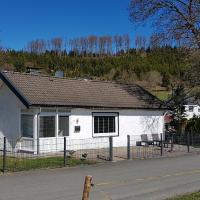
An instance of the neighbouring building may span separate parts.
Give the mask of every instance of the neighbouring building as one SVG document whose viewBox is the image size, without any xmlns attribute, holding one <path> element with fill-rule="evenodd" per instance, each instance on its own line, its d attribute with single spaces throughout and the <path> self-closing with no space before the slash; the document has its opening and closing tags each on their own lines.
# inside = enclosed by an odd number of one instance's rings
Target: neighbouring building
<svg viewBox="0 0 200 200">
<path fill-rule="evenodd" d="M 200 106 L 198 104 L 190 102 L 189 101 L 187 105 L 185 105 L 185 115 L 187 119 L 190 119 L 194 117 L 194 116 L 199 117 L 200 117 Z"/>
</svg>

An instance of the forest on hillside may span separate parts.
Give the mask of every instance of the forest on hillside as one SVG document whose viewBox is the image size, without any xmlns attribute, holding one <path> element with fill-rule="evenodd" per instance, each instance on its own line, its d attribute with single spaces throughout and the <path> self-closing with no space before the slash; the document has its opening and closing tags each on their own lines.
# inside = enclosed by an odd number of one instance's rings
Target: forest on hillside
<svg viewBox="0 0 200 200">
<path fill-rule="evenodd" d="M 37 68 L 46 74 L 54 75 L 57 70 L 63 70 L 65 77 L 97 79 L 104 80 L 109 80 L 128 83 L 137 83 L 151 90 L 157 86 L 169 89 L 174 82 L 181 80 L 183 74 L 187 67 L 189 62 L 186 58 L 186 49 L 158 42 L 154 34 L 149 40 L 142 36 L 136 36 L 134 43 L 134 48 L 131 47 L 131 40 L 128 35 L 118 36 L 113 37 L 109 36 L 90 36 L 73 39 L 66 42 L 61 38 L 55 38 L 49 41 L 40 39 L 29 42 L 24 50 L 19 51 L 2 48 L 0 52 L 0 69 L 9 70 L 22 72 L 26 72 L 28 68 Z"/>
</svg>

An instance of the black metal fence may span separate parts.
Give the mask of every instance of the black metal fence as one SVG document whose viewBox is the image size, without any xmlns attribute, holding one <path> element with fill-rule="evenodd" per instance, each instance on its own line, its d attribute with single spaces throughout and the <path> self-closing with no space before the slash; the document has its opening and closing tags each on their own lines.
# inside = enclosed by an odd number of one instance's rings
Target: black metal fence
<svg viewBox="0 0 200 200">
<path fill-rule="evenodd" d="M 138 136 L 130 136 L 129 141 L 130 139 L 130 150 L 129 157 L 132 159 L 142 159 L 149 158 L 170 157 L 174 157 L 187 154 L 189 153 L 192 154 L 199 154 L 200 152 L 200 135 L 198 134 L 192 134 L 186 133 L 188 134 L 174 135 L 176 134 L 166 137 L 162 134 L 158 135 L 157 139 L 153 139 L 153 137 L 149 136 L 148 135 L 148 140 L 144 140 L 144 141 L 138 139 Z"/>
<path fill-rule="evenodd" d="M 113 146 L 114 137 L 113 137 L 82 139 L 54 138 L 36 140 L 30 139 L 20 139 L 22 140 L 3 138 L 0 139 L 0 170 L 4 172 L 9 171 L 19 171 L 40 168 L 47 168 L 68 166 L 72 166 L 82 164 L 93 164 L 93 163 L 125 159 L 145 159 L 149 158 L 172 157 L 188 154 L 200 154 L 200 134 L 187 134 L 166 136 L 162 134 L 153 134 L 151 135 L 127 135 L 127 144 L 119 147 Z"/>
<path fill-rule="evenodd" d="M 66 138 L 50 139 L 42 139 L 39 141 L 31 139 L 25 142 L 21 140 L 4 138 L 0 139 L 0 170 L 4 172 L 9 171 L 19 171 L 40 168 L 50 168 L 68 166 L 73 166 L 83 164 L 91 164 L 105 161 L 110 160 L 109 140 L 108 136 L 107 138 L 76 139 L 70 140 Z"/>
</svg>

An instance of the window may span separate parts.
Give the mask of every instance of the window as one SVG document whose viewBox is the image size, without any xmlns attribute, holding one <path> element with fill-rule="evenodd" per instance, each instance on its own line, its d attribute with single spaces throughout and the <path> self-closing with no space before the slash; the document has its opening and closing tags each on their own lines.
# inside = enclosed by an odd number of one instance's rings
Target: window
<svg viewBox="0 0 200 200">
<path fill-rule="evenodd" d="M 193 112 L 194 107 L 193 106 L 189 106 L 189 110 L 188 108 L 189 112 Z"/>
<path fill-rule="evenodd" d="M 40 129 L 39 133 L 40 137 L 55 137 L 55 116 L 40 116 Z"/>
<path fill-rule="evenodd" d="M 58 108 L 58 112 L 63 113 L 70 113 L 72 111 L 67 108 Z"/>
<path fill-rule="evenodd" d="M 21 136 L 24 137 L 31 137 L 32 139 L 33 135 L 33 115 L 23 114 L 21 114 Z"/>
<path fill-rule="evenodd" d="M 59 116 L 59 122 L 57 123 L 59 123 L 58 127 L 59 126 L 58 132 L 58 136 L 69 136 L 69 117 L 67 116 Z"/>
<path fill-rule="evenodd" d="M 81 128 L 79 125 L 74 127 L 74 131 L 75 133 L 80 132 Z"/>
<path fill-rule="evenodd" d="M 50 108 L 48 107 L 46 108 L 41 108 L 41 112 L 47 112 L 45 113 L 52 112 L 56 112 L 56 108 L 52 107 L 54 108 Z"/>
<path fill-rule="evenodd" d="M 94 116 L 94 132 L 95 134 L 100 133 L 115 133 L 115 116 Z"/>
</svg>

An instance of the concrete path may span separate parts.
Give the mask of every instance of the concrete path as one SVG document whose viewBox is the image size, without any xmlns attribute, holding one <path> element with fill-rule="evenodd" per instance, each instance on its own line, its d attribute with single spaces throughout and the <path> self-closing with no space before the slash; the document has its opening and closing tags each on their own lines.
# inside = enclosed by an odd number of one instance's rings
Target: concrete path
<svg viewBox="0 0 200 200">
<path fill-rule="evenodd" d="M 146 160 L 128 161 L 124 161 L 113 163 L 109 163 L 92 166 L 85 166 L 73 168 L 68 168 L 45 170 L 40 170 L 8 174 L 0 176 L 0 200 L 81 200 L 83 184 L 85 175 L 92 175 L 94 180 L 95 185 L 92 189 L 90 197 L 91 200 L 149 200 L 158 200 L 173 196 L 178 194 L 195 191 L 200 189 L 200 155 L 191 156 L 193 155 L 176 158 L 166 158 Z"/>
</svg>

